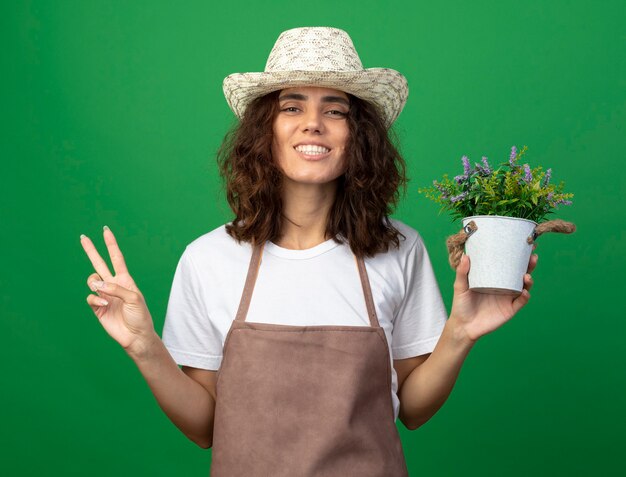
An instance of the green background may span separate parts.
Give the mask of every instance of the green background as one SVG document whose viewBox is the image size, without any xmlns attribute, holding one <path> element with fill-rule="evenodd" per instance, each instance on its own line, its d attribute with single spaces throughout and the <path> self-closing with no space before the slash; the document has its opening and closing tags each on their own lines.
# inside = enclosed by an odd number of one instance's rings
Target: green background
<svg viewBox="0 0 626 477">
<path fill-rule="evenodd" d="M 220 81 L 231 72 L 260 71 L 279 32 L 295 26 L 336 26 L 349 31 L 366 67 L 383 66 L 397 69 L 408 77 L 411 96 L 396 125 L 412 181 L 396 216 L 422 232 L 449 311 L 454 275 L 447 262 L 444 239 L 460 228 L 416 191 L 444 173 L 460 174 L 462 154 L 477 162 L 483 154 L 493 161 L 506 161 L 511 145 L 529 145 L 529 164 L 553 168 L 553 180 L 563 180 L 575 203 L 555 216 L 578 224 L 575 235 L 548 234 L 539 238 L 539 261 L 531 301 L 511 322 L 481 340 L 469 355 L 451 397 L 437 415 L 414 433 L 399 427 L 411 475 L 448 476 L 616 476 L 623 455 L 625 417 L 624 326 L 624 165 L 626 105 L 624 1 L 468 1 L 422 2 L 320 1 L 312 3 L 258 0 L 254 2 L 141 2 L 39 1 L 5 2 L 1 17 L 1 244 L 3 265 L 0 280 L 2 390 L 0 394 L 0 472 L 4 475 L 208 475 L 211 454 L 188 441 L 163 415 L 133 363 L 99 325 L 85 301 L 90 265 L 78 242 L 81 232 L 91 236 L 104 254 L 101 230 L 106 223 L 116 233 L 130 270 L 145 295 L 157 328 L 161 331 L 174 268 L 186 244 L 231 218 L 216 170 L 215 152 L 234 119 L 223 98 Z"/>
</svg>

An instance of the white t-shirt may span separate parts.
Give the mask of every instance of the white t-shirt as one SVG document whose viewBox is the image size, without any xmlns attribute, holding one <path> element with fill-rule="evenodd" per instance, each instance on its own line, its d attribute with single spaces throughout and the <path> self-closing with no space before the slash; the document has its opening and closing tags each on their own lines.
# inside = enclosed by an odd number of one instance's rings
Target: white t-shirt
<svg viewBox="0 0 626 477">
<path fill-rule="evenodd" d="M 187 246 L 177 266 L 170 295 L 163 332 L 163 341 L 175 361 L 180 365 L 216 371 L 221 364 L 224 341 L 237 311 L 248 270 L 252 249 L 249 243 L 238 244 L 222 226 L 194 240 Z M 309 325 L 335 325 L 370 326 L 355 257 L 347 244 L 338 244 L 332 239 L 306 250 L 285 249 L 271 242 L 265 243 L 263 256 L 246 321 L 300 326 Z M 389 342 L 392 368 L 392 400 L 396 420 L 399 412 L 399 400 L 397 396 L 397 376 L 393 366 L 393 359 L 404 359 L 432 352 L 445 325 L 447 314 L 425 246 L 418 232 L 399 221 L 392 220 L 393 224 L 407 239 L 401 239 L 400 246 L 365 260 L 379 322 Z"/>
</svg>

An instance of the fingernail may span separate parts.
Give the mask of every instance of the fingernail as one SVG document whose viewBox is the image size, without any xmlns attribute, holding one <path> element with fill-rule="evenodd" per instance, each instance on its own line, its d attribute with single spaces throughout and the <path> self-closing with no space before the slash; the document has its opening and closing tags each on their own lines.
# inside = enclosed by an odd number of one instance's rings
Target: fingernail
<svg viewBox="0 0 626 477">
<path fill-rule="evenodd" d="M 81 240 L 87 237 L 86 236 L 85 234 L 81 234 L 80 237 Z"/>
<path fill-rule="evenodd" d="M 103 299 L 97 299 L 98 303 L 102 306 L 104 306 L 108 305 L 108 301 Z"/>
<path fill-rule="evenodd" d="M 110 230 L 108 226 L 106 225 L 104 225 L 103 228 L 103 230 Z"/>
<path fill-rule="evenodd" d="M 100 289 L 104 288 L 106 284 L 105 283 L 104 281 L 97 280 L 92 282 L 92 287 L 93 285 L 94 289 Z"/>
</svg>

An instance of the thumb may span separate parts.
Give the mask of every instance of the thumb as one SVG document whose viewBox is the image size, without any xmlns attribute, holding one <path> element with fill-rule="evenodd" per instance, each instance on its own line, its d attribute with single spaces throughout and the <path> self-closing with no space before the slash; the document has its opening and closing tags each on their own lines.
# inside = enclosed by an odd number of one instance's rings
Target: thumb
<svg viewBox="0 0 626 477">
<path fill-rule="evenodd" d="M 463 293 L 469 289 L 468 276 L 469 271 L 470 267 L 470 262 L 469 257 L 465 254 L 463 254 L 459 263 L 456 269 L 456 278 L 454 284 L 454 289 L 455 293 Z"/>
<path fill-rule="evenodd" d="M 142 301 L 142 297 L 139 292 L 130 290 L 115 283 L 100 281 L 94 281 L 93 285 L 97 292 L 119 298 L 124 302 L 130 304 L 137 304 Z"/>
</svg>

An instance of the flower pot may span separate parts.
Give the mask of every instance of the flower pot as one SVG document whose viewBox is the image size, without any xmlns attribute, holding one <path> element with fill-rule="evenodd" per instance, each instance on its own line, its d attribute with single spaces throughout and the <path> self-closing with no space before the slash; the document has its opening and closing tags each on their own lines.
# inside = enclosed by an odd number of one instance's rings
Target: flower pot
<svg viewBox="0 0 626 477">
<path fill-rule="evenodd" d="M 465 243 L 465 253 L 470 257 L 469 288 L 473 291 L 492 294 L 504 294 L 519 295 L 523 288 L 523 277 L 527 271 L 529 262 L 533 249 L 533 245 L 528 243 L 527 238 L 533 235 L 537 223 L 530 220 L 512 217 L 500 216 L 487 216 L 483 215 L 463 218 L 462 222 L 464 229 L 473 220 L 478 228 L 467 239 Z"/>
</svg>

